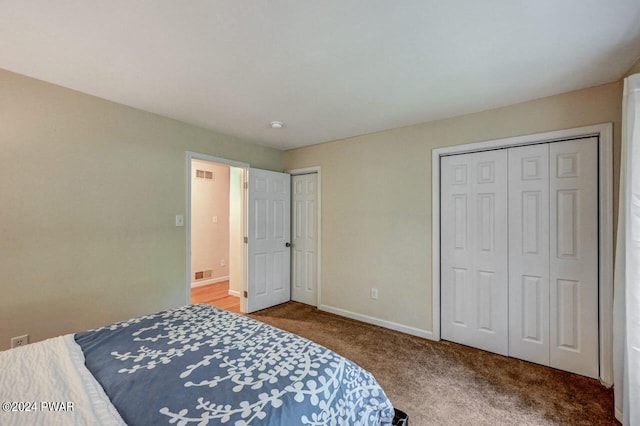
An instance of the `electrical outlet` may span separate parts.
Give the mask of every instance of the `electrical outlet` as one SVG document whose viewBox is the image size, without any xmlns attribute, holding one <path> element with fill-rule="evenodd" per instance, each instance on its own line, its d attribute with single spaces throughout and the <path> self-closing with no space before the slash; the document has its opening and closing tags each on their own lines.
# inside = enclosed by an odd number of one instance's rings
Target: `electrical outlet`
<svg viewBox="0 0 640 426">
<path fill-rule="evenodd" d="M 14 337 L 11 340 L 11 348 L 14 348 L 27 345 L 29 342 L 29 335 L 24 335 L 20 336 Z"/>
<path fill-rule="evenodd" d="M 378 289 L 376 288 L 371 288 L 371 299 L 376 300 L 378 299 Z"/>
</svg>

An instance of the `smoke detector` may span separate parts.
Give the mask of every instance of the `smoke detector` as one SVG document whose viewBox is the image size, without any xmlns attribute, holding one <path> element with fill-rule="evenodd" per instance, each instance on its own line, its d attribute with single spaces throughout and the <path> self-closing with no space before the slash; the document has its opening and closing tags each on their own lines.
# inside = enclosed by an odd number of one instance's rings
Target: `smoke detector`
<svg viewBox="0 0 640 426">
<path fill-rule="evenodd" d="M 274 129 L 280 129 L 284 127 L 284 123 L 281 121 L 274 121 L 270 122 L 270 127 Z"/>
</svg>

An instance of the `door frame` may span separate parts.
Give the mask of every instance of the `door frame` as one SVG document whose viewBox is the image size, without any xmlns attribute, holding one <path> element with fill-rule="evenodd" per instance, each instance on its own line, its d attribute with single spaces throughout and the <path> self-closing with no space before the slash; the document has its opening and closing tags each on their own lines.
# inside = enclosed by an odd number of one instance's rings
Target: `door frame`
<svg viewBox="0 0 640 426">
<path fill-rule="evenodd" d="M 474 152 L 541 143 L 546 143 L 568 139 L 598 136 L 598 158 L 599 270 L 599 374 L 601 382 L 607 386 L 613 385 L 613 228 L 613 123 L 604 123 L 595 125 L 480 142 L 433 149 L 432 154 L 432 310 L 432 340 L 440 340 L 440 318 L 441 314 L 440 285 L 441 281 L 440 266 L 441 259 L 440 246 L 440 157 L 448 155 Z"/>
<path fill-rule="evenodd" d="M 316 207 L 317 229 L 317 242 L 316 265 L 317 265 L 316 272 L 316 307 L 318 308 L 322 305 L 321 300 L 322 277 L 321 270 L 321 258 L 322 260 L 321 251 L 322 231 L 321 208 L 322 180 L 321 167 L 319 166 L 309 167 L 289 170 L 285 171 L 292 176 L 316 173 L 317 175 L 317 200 Z M 292 216 L 291 225 L 293 228 L 293 218 Z M 293 256 L 292 258 L 291 266 L 293 267 Z M 291 193 L 293 197 L 293 191 Z"/>
<path fill-rule="evenodd" d="M 240 168 L 243 170 L 242 184 L 241 195 L 243 205 L 242 212 L 242 219 L 243 235 L 246 236 L 247 224 L 247 188 L 246 181 L 250 164 L 190 151 L 186 151 L 186 156 L 186 178 L 187 189 L 185 222 L 186 232 L 186 304 L 191 304 L 191 213 L 192 191 L 192 176 L 193 172 L 192 165 L 192 160 L 200 160 Z M 243 291 L 247 291 L 247 269 L 248 265 L 247 258 L 247 244 L 243 244 L 243 264 L 242 268 L 243 272 Z M 240 297 L 240 312 L 246 312 L 247 305 L 247 301 L 245 297 Z"/>
</svg>

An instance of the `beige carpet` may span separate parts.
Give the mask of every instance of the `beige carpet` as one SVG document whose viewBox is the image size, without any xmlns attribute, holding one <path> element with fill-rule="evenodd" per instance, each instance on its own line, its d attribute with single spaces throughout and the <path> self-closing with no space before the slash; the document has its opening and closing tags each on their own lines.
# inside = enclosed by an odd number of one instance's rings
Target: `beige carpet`
<svg viewBox="0 0 640 426">
<path fill-rule="evenodd" d="M 408 413 L 412 426 L 427 425 L 594 425 L 619 424 L 614 420 L 612 391 L 606 389 L 595 380 L 448 342 L 434 342 L 326 313 L 309 306 L 291 302 L 249 315 L 285 330 L 293 332 L 323 345 L 354 361 L 374 375 L 396 407 Z"/>
</svg>

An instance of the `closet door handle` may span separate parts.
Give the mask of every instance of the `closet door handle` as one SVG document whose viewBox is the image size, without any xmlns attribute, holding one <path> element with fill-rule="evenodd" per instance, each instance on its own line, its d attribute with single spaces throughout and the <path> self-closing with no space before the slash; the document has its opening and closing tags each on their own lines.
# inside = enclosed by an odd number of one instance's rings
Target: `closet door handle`
<svg viewBox="0 0 640 426">
<path fill-rule="evenodd" d="M 291 244 L 288 242 L 286 242 L 285 245 L 287 247 L 291 247 Z"/>
</svg>

